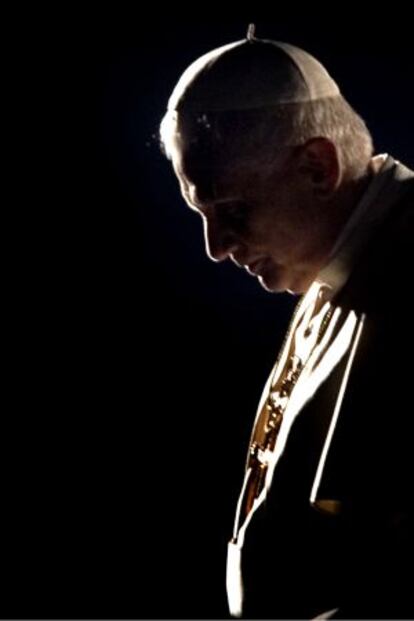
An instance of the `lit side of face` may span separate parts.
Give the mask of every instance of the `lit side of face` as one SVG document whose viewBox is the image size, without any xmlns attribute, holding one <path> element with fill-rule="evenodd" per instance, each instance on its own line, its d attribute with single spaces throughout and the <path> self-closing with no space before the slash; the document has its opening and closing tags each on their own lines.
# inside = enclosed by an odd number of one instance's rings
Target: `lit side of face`
<svg viewBox="0 0 414 621">
<path fill-rule="evenodd" d="M 272 292 L 288 291 L 301 294 L 308 288 L 324 262 L 318 238 L 318 227 L 307 187 L 297 167 L 294 149 L 286 150 L 283 158 L 276 164 L 259 165 L 252 161 L 223 163 L 219 166 L 207 165 L 189 152 L 176 148 L 172 158 L 174 169 L 179 180 L 182 194 L 189 207 L 198 213 L 203 218 L 206 252 L 213 261 L 221 261 L 228 258 L 257 278 L 265 289 Z"/>
</svg>

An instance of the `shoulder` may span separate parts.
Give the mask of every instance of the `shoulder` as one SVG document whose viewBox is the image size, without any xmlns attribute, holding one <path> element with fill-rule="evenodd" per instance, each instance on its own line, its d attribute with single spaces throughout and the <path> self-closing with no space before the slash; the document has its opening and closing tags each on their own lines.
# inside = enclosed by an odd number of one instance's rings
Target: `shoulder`
<svg viewBox="0 0 414 621">
<path fill-rule="evenodd" d="M 371 314 L 392 312 L 395 307 L 395 298 L 399 299 L 410 296 L 413 282 L 412 269 L 414 254 L 414 177 L 405 182 L 405 190 L 402 198 L 395 203 L 381 224 L 377 229 L 373 224 L 374 231 L 371 238 L 361 253 L 352 271 L 350 278 L 338 297 L 338 305 L 343 305 L 358 311 Z"/>
</svg>

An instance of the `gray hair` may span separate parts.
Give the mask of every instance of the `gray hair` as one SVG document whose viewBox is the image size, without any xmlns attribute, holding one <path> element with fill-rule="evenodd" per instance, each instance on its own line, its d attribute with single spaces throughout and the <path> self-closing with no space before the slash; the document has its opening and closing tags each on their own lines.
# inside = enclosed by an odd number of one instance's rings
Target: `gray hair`
<svg viewBox="0 0 414 621">
<path fill-rule="evenodd" d="M 312 138 L 324 137 L 332 141 L 336 147 L 340 163 L 344 171 L 350 178 L 357 179 L 365 174 L 373 151 L 372 137 L 363 120 L 343 97 L 339 95 L 302 103 L 291 103 L 251 110 L 231 111 L 208 113 L 191 116 L 168 111 L 161 123 L 160 132 L 161 145 L 167 157 L 171 158 L 174 149 L 178 146 L 196 146 L 205 156 L 227 161 L 252 159 L 267 162 L 274 160 L 282 148 L 302 145 Z"/>
</svg>

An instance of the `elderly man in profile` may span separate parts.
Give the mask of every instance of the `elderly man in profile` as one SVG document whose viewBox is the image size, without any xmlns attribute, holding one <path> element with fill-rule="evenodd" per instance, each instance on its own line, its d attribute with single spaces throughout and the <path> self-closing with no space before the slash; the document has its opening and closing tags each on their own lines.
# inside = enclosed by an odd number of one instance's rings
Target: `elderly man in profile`
<svg viewBox="0 0 414 621">
<path fill-rule="evenodd" d="M 171 96 L 161 128 L 163 147 L 171 160 L 187 205 L 199 214 L 203 222 L 207 255 L 214 261 L 229 259 L 252 274 L 269 293 L 287 291 L 301 295 L 284 343 L 260 401 L 248 449 L 246 468 L 227 559 L 227 594 L 232 616 L 275 618 L 408 618 L 414 614 L 410 569 L 413 558 L 413 453 L 410 431 L 413 407 L 410 395 L 412 336 L 405 300 L 411 283 L 414 173 L 389 155 L 374 155 L 372 139 L 366 125 L 341 94 L 338 85 L 314 56 L 290 44 L 258 39 L 250 28 L 246 39 L 217 48 L 195 61 L 182 75 Z"/>
</svg>

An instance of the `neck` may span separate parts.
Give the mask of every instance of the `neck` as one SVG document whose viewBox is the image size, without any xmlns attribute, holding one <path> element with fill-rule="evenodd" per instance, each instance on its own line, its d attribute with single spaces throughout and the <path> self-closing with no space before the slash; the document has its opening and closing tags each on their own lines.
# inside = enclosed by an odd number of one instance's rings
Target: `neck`
<svg viewBox="0 0 414 621">
<path fill-rule="evenodd" d="M 370 164 L 365 174 L 361 177 L 355 179 L 344 180 L 335 197 L 334 204 L 331 209 L 336 211 L 337 217 L 333 222 L 333 224 L 330 241 L 332 249 L 341 232 L 354 211 L 360 202 L 362 197 L 366 191 L 376 171 L 373 165 Z"/>
</svg>

